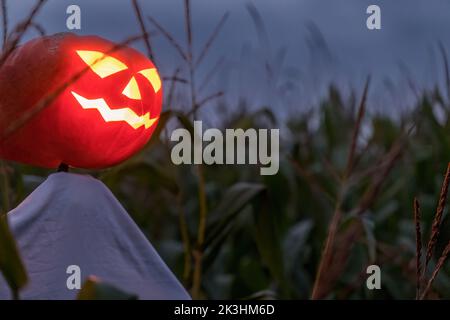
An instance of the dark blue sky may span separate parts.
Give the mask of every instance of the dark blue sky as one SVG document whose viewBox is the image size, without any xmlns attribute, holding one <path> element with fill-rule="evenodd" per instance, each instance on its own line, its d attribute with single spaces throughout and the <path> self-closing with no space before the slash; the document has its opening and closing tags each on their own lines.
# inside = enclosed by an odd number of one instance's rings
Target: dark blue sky
<svg viewBox="0 0 450 320">
<path fill-rule="evenodd" d="M 371 74 L 373 78 L 371 101 L 371 110 L 386 109 L 386 104 L 393 103 L 397 106 L 406 105 L 410 102 L 407 98 L 412 96 L 406 80 L 410 77 L 420 89 L 443 79 L 442 62 L 437 49 L 437 44 L 440 40 L 450 53 L 450 1 L 440 0 L 399 0 L 393 1 L 335 0 L 192 0 L 192 11 L 194 30 L 194 47 L 197 52 L 221 16 L 226 12 L 231 13 L 228 20 L 204 64 L 198 71 L 198 83 L 219 58 L 224 57 L 224 62 L 216 77 L 204 91 L 205 95 L 221 88 L 228 92 L 227 99 L 235 103 L 240 96 L 247 97 L 253 105 L 270 104 L 277 108 L 287 109 L 305 107 L 322 94 L 330 81 L 338 82 L 342 88 L 360 88 L 366 75 Z M 129 0 L 50 0 L 39 15 L 38 20 L 50 34 L 65 31 L 66 9 L 69 4 L 78 4 L 82 10 L 82 30 L 76 33 L 100 35 L 118 42 L 139 31 Z M 140 0 L 141 5 L 145 14 L 150 14 L 171 32 L 178 41 L 185 44 L 183 5 L 183 0 Z M 154 48 L 161 73 L 169 76 L 181 63 L 179 57 L 163 37 L 159 36 L 154 41 Z M 246 6 L 252 2 L 262 16 L 268 33 L 269 47 L 263 46 L 258 39 L 256 30 Z M 378 4 L 381 8 L 382 30 L 370 31 L 366 28 L 366 7 L 371 4 Z M 29 0 L 9 0 L 10 22 L 18 21 L 35 1 Z M 273 78 L 268 78 L 265 66 L 269 62 L 274 73 Z M 142 49 L 141 44 L 135 44 L 137 48 Z"/>
</svg>

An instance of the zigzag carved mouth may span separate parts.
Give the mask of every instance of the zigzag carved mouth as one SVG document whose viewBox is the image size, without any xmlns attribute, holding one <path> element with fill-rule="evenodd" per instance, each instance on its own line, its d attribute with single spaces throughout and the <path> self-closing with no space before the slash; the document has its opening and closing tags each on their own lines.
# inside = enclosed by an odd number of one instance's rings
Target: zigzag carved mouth
<svg viewBox="0 0 450 320">
<path fill-rule="evenodd" d="M 95 99 L 88 99 L 72 91 L 71 92 L 72 94 L 78 102 L 83 109 L 96 109 L 100 114 L 106 123 L 107 122 L 123 121 L 125 122 L 135 129 L 137 129 L 143 126 L 147 129 L 151 127 L 156 121 L 158 117 L 154 118 L 150 118 L 150 114 L 148 111 L 146 114 L 139 116 L 131 109 L 126 107 L 124 108 L 117 108 L 111 109 L 103 98 Z"/>
</svg>

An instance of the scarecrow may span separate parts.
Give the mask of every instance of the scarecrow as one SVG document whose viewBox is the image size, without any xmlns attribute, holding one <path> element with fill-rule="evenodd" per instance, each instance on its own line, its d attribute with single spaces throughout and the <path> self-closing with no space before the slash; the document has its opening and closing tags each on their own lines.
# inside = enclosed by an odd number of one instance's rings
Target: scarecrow
<svg viewBox="0 0 450 320">
<path fill-rule="evenodd" d="M 158 122 L 162 104 L 162 84 L 157 70 L 149 59 L 134 49 L 116 44 L 96 36 L 78 36 L 67 32 L 35 39 L 14 50 L 0 70 L 0 157 L 6 159 L 46 168 L 58 168 L 59 172 L 52 174 L 16 208 L 8 214 L 9 223 L 18 243 L 30 280 L 29 284 L 22 292 L 22 299 L 74 299 L 78 292 L 68 285 L 68 267 L 77 266 L 83 282 L 89 276 L 93 275 L 112 285 L 134 294 L 143 299 L 189 299 L 189 296 L 121 205 L 104 184 L 90 176 L 68 173 L 68 168 L 99 169 L 116 165 L 139 151 L 149 140 Z M 0 298 L 6 299 L 11 296 L 4 280 L 0 276 Z"/>
</svg>

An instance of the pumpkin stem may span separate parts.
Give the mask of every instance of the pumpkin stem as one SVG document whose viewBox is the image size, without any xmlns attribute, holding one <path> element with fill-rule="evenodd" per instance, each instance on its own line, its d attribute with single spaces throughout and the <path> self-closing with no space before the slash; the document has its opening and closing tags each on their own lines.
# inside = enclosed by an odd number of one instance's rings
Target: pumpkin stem
<svg viewBox="0 0 450 320">
<path fill-rule="evenodd" d="M 58 172 L 68 172 L 69 170 L 69 166 L 67 164 L 63 163 L 61 163 L 58 168 L 57 171 Z"/>
</svg>

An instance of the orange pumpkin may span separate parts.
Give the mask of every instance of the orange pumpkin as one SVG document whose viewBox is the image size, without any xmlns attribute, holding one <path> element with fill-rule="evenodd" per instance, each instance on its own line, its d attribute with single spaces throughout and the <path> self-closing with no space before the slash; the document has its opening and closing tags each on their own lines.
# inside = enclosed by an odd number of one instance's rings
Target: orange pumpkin
<svg viewBox="0 0 450 320">
<path fill-rule="evenodd" d="M 43 167 L 54 168 L 62 163 L 81 168 L 101 168 L 114 165 L 128 158 L 142 148 L 150 138 L 157 124 L 162 105 L 162 84 L 156 68 L 148 58 L 132 48 L 117 45 L 109 41 L 96 36 L 79 36 L 67 33 L 33 39 L 15 50 L 0 69 L 0 157 L 7 159 Z"/>
</svg>

